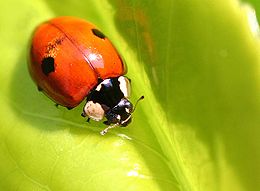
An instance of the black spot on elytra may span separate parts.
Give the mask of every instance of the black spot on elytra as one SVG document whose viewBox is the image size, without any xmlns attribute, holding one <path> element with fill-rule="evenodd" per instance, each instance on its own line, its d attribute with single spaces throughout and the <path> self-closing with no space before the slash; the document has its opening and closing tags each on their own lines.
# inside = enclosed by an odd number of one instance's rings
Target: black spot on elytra
<svg viewBox="0 0 260 191">
<path fill-rule="evenodd" d="M 54 58 L 52 57 L 47 57 L 43 59 L 42 62 L 41 67 L 42 71 L 46 76 L 50 73 L 55 71 L 54 62 Z"/>
<path fill-rule="evenodd" d="M 92 29 L 93 34 L 98 37 L 102 39 L 105 39 L 106 37 L 102 32 L 97 29 Z"/>
</svg>

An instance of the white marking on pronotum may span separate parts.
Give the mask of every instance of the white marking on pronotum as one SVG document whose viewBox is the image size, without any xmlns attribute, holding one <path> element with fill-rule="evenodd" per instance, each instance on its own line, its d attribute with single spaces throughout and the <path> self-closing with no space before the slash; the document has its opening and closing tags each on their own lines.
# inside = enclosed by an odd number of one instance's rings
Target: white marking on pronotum
<svg viewBox="0 0 260 191">
<path fill-rule="evenodd" d="M 98 91 L 100 91 L 102 87 L 103 84 L 109 84 L 110 83 L 110 79 L 106 79 L 104 80 L 97 86 L 95 90 Z"/>
<path fill-rule="evenodd" d="M 105 112 L 104 110 L 99 103 L 95 103 L 92 101 L 88 101 L 85 106 L 84 109 L 85 114 L 90 118 L 96 121 L 99 121 L 103 119 L 104 118 Z"/>
<path fill-rule="evenodd" d="M 131 94 L 130 90 L 131 90 L 130 86 L 130 82 L 129 81 L 126 77 L 122 76 L 121 76 L 118 78 L 120 89 L 124 95 L 124 97 L 129 98 L 130 96 L 130 92 Z"/>
<path fill-rule="evenodd" d="M 101 91 L 100 90 L 102 87 L 102 83 L 100 83 L 96 88 L 95 90 L 97 91 Z"/>
</svg>

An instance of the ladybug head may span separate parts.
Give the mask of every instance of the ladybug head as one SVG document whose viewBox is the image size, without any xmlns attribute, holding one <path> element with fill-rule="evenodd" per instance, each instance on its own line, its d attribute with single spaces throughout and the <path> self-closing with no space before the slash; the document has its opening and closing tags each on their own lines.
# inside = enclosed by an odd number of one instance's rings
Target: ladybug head
<svg viewBox="0 0 260 191">
<path fill-rule="evenodd" d="M 117 124 L 117 123 L 121 126 L 126 126 L 130 123 L 131 119 L 131 115 L 133 108 L 133 106 L 129 100 L 125 98 L 122 98 L 118 104 L 107 112 L 106 115 L 107 120 L 106 124 L 109 125 L 112 123 L 113 124 Z"/>
<path fill-rule="evenodd" d="M 119 126 L 124 127 L 131 123 L 132 118 L 132 114 L 134 111 L 138 102 L 144 98 L 144 96 L 141 96 L 137 101 L 134 107 L 131 102 L 127 99 L 126 98 L 122 98 L 118 104 L 106 113 L 106 115 L 107 121 L 104 123 L 111 126 L 106 127 L 107 128 L 100 132 L 101 135 L 105 135 L 108 131 L 108 130 Z M 113 124 L 113 125 L 109 125 L 111 124 Z"/>
</svg>

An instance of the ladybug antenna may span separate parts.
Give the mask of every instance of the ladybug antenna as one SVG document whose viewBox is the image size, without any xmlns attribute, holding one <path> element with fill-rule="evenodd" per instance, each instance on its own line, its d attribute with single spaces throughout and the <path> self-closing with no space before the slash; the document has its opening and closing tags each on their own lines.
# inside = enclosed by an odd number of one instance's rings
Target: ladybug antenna
<svg viewBox="0 0 260 191">
<path fill-rule="evenodd" d="M 108 131 L 110 129 L 115 128 L 121 124 L 117 123 L 113 125 L 111 125 L 109 126 L 100 132 L 101 135 L 105 135 Z"/>
<path fill-rule="evenodd" d="M 144 96 L 141 96 L 136 102 L 131 113 L 133 113 L 135 110 L 137 106 L 137 105 L 139 102 L 140 101 L 144 99 Z"/>
</svg>

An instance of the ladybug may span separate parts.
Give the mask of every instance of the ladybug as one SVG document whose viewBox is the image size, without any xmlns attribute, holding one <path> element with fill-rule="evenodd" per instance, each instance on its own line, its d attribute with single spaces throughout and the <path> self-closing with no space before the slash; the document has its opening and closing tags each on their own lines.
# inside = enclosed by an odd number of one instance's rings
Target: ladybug
<svg viewBox="0 0 260 191">
<path fill-rule="evenodd" d="M 73 17 L 57 17 L 46 22 L 37 27 L 34 33 L 31 41 L 30 58 L 28 65 L 29 72 L 32 78 L 37 85 L 39 90 L 43 91 L 46 95 L 58 104 L 71 109 L 77 106 L 86 98 L 86 103 L 83 109 L 82 116 L 97 121 L 103 120 L 103 117 L 107 119 L 104 123 L 109 126 L 101 132 L 102 135 L 106 134 L 109 129 L 119 126 L 124 127 L 128 125 L 131 121 L 131 116 L 135 107 L 129 100 L 130 94 L 130 80 L 125 75 L 127 70 L 118 52 L 108 38 L 94 25 L 82 19 Z M 144 98 L 142 96 L 137 102 Z"/>
</svg>

